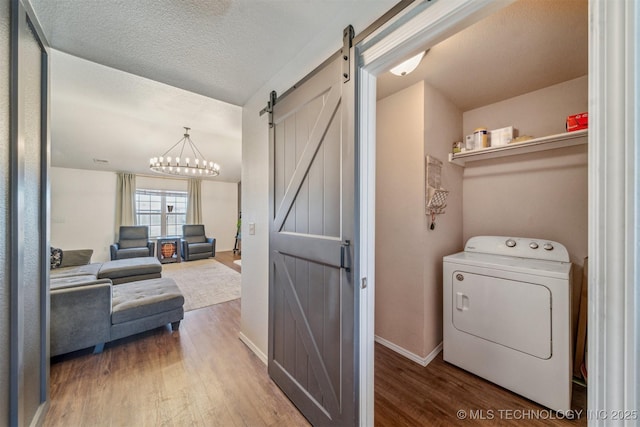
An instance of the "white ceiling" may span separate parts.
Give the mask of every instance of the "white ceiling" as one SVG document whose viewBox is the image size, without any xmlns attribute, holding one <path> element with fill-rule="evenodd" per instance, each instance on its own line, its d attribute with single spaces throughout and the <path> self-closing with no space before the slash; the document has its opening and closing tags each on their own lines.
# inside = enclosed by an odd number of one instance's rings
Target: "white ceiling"
<svg viewBox="0 0 640 427">
<path fill-rule="evenodd" d="M 311 44 L 327 52 L 327 46 L 338 48 L 342 28 L 351 23 L 359 32 L 394 5 L 398 0 L 167 0 L 31 0 L 52 48 L 51 109 L 52 165 L 74 168 L 148 173 L 148 157 L 162 153 L 181 138 L 184 126 L 192 127 L 192 139 L 205 156 L 221 165 L 220 181 L 235 182 L 240 181 L 241 159 L 241 106 L 301 51 Z M 437 88 L 463 111 L 515 96 L 587 74 L 588 38 L 587 0 L 520 0 L 433 47 L 414 72 L 402 78 L 384 73 L 378 79 L 378 97 L 384 97 L 424 79 Z M 322 43 L 313 40 L 316 34 L 325 33 L 328 28 L 335 28 L 336 38 Z M 107 160 L 108 164 L 94 163 L 94 159 Z"/>
<path fill-rule="evenodd" d="M 588 74 L 588 0 L 520 0 L 506 7 L 431 48 L 425 56 L 416 70 L 409 74 L 401 77 L 386 73 L 378 77 L 378 99 L 382 98 L 423 80 L 437 88 L 463 112 L 582 76 Z"/>
<path fill-rule="evenodd" d="M 114 171 L 124 171 L 149 175 L 149 157 L 160 156 L 184 136 L 183 126 L 191 127 L 191 139 L 206 158 L 221 165 L 221 174 L 216 180 L 231 182 L 240 182 L 241 160 L 241 107 L 230 104 L 117 70 L 53 50 L 51 57 L 51 131 L 52 137 L 51 164 L 58 167 Z M 109 163 L 95 163 L 95 159 Z"/>
<path fill-rule="evenodd" d="M 310 43 L 323 51 L 340 46 L 342 29 L 350 24 L 360 31 L 391 8 L 399 0 L 49 0 L 30 0 L 52 48 L 51 109 L 52 166 L 148 173 L 148 157 L 162 153 L 181 138 L 184 125 L 192 128 L 192 139 L 205 156 L 221 165 L 221 175 L 213 180 L 236 182 L 240 180 L 241 148 L 241 106 Z M 313 38 L 332 29 L 336 38 L 320 43 Z M 109 164 L 95 164 L 92 159 L 108 160 Z"/>
<path fill-rule="evenodd" d="M 399 0 L 103 0 L 30 0 L 53 48 L 88 60 L 236 105 L 242 105 L 263 85 L 308 44 L 326 27 L 336 26 L 336 41 L 340 41 L 342 29 L 347 25 L 372 22 Z"/>
</svg>

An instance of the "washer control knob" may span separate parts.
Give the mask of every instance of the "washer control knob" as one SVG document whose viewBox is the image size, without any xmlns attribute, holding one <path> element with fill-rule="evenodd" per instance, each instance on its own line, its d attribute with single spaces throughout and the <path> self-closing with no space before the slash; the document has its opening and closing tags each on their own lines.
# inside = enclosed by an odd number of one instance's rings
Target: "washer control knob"
<svg viewBox="0 0 640 427">
<path fill-rule="evenodd" d="M 535 242 L 531 242 L 529 245 L 530 248 L 536 250 L 534 249 L 538 249 L 539 245 Z"/>
<path fill-rule="evenodd" d="M 554 249 L 553 245 L 550 243 L 545 243 L 543 246 L 544 249 L 548 251 L 550 251 Z"/>
<path fill-rule="evenodd" d="M 512 239 L 508 239 L 505 243 L 507 247 L 509 247 L 511 248 L 516 246 L 516 241 Z"/>
</svg>

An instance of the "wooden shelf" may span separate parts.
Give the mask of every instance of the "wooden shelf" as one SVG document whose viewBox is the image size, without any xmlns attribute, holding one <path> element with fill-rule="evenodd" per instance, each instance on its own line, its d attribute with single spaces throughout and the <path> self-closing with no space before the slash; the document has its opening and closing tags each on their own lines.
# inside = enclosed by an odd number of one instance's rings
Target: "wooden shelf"
<svg viewBox="0 0 640 427">
<path fill-rule="evenodd" d="M 515 155 L 568 147 L 587 143 L 588 129 L 564 133 L 537 138 L 521 142 L 508 144 L 504 146 L 492 147 L 457 153 L 449 153 L 449 162 L 464 167 L 467 162 L 483 160 L 488 159 Z"/>
</svg>

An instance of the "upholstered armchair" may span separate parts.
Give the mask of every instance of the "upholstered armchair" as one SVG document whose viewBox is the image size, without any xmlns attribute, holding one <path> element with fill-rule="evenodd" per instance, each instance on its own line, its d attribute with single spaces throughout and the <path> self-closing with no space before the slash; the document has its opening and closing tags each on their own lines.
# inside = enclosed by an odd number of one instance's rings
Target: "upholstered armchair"
<svg viewBox="0 0 640 427">
<path fill-rule="evenodd" d="M 200 259 L 203 259 L 215 256 L 215 248 L 216 238 L 206 238 L 204 226 L 200 224 L 198 225 L 183 225 L 183 236 L 181 240 L 182 248 L 182 256 L 185 261 Z"/>
<path fill-rule="evenodd" d="M 110 248 L 111 256 L 111 260 L 125 259 L 130 258 L 154 256 L 155 248 L 155 242 L 149 240 L 148 235 L 148 226 L 121 226 L 119 234 L 119 242 L 112 244 Z"/>
</svg>

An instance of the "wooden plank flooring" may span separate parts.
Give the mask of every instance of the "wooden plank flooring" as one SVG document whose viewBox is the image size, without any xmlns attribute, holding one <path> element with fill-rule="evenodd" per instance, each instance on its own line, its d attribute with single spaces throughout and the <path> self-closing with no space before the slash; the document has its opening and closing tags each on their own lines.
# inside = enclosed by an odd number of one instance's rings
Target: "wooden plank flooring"
<svg viewBox="0 0 640 427">
<path fill-rule="evenodd" d="M 586 426 L 586 388 L 574 384 L 572 410 L 583 410 L 581 418 L 576 420 L 556 419 L 556 414 L 532 402 L 496 385 L 445 362 L 441 353 L 425 368 L 381 345 L 376 342 L 375 350 L 375 426 L 391 426 L 395 427 L 408 426 L 550 426 Z M 457 417 L 460 410 L 464 412 L 462 417 Z"/>
<path fill-rule="evenodd" d="M 94 355 L 90 349 L 51 359 L 50 406 L 43 426 L 79 427 L 84 426 L 168 426 L 309 426 L 306 421 L 268 376 L 266 366 L 238 339 L 240 318 L 240 299 L 187 312 L 179 330 L 173 333 L 167 328 L 161 328 L 107 344 L 102 354 Z M 472 426 L 476 425 L 585 426 L 585 416 L 578 420 L 521 420 L 523 412 L 498 412 L 502 410 L 544 410 L 540 406 L 444 362 L 441 354 L 425 368 L 376 343 L 375 352 L 375 426 Z M 574 409 L 583 409 L 587 406 L 585 388 L 574 386 Z M 486 415 L 493 414 L 493 420 L 458 419 L 457 410 Z M 233 260 L 241 257 L 221 252 L 215 258 L 234 269 Z"/>
<path fill-rule="evenodd" d="M 51 365 L 51 405 L 45 420 L 44 426 L 286 426 L 304 426 L 309 424 L 269 378 L 264 364 L 239 339 L 240 299 L 229 302 L 187 312 L 178 332 L 171 333 L 168 328 L 161 328 L 107 344 L 103 353 L 96 355 L 87 350 L 55 358 Z"/>
<path fill-rule="evenodd" d="M 231 268 L 240 273 L 241 273 L 241 266 L 234 263 L 233 261 L 242 259 L 239 254 L 233 254 L 233 251 L 224 251 L 222 252 L 216 252 L 216 255 L 214 259 Z"/>
</svg>

